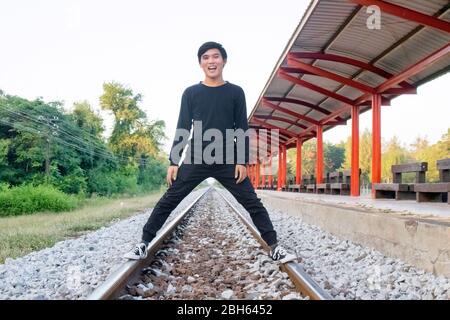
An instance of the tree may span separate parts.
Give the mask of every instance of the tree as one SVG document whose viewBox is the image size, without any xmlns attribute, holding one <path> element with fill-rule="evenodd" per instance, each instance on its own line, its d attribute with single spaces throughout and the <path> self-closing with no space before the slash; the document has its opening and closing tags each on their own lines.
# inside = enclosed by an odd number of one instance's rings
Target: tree
<svg viewBox="0 0 450 320">
<path fill-rule="evenodd" d="M 109 143 L 114 153 L 122 157 L 126 157 L 133 163 L 137 164 L 143 158 L 158 156 L 161 140 L 165 138 L 164 131 L 164 121 L 156 121 L 148 123 L 145 113 L 139 108 L 138 104 L 143 99 L 140 94 L 134 95 L 133 91 L 116 82 L 110 82 L 103 85 L 104 92 L 100 98 L 100 105 L 105 110 L 111 110 L 115 117 L 114 129 L 110 138 Z"/>
<path fill-rule="evenodd" d="M 49 184 L 66 193 L 97 193 L 105 195 L 116 193 L 134 193 L 159 188 L 164 182 L 164 161 L 159 148 L 164 137 L 164 121 L 147 121 L 145 115 L 137 106 L 138 96 L 133 96 L 130 89 L 121 93 L 102 97 L 112 105 L 118 118 L 114 139 L 119 143 L 108 144 L 117 148 L 118 152 L 114 154 L 102 135 L 104 131 L 102 118 L 92 110 L 86 101 L 76 102 L 71 113 L 65 111 L 61 102 L 44 102 L 41 97 L 32 101 L 0 92 L 0 185 L 16 187 L 22 184 Z M 123 154 L 133 156 L 130 161 L 126 161 Z M 123 102 L 126 106 L 120 110 L 118 102 Z M 108 87 L 109 93 L 114 92 L 114 87 Z M 126 100 L 127 94 L 133 97 Z"/>
<path fill-rule="evenodd" d="M 382 170 L 381 175 L 382 173 L 382 180 L 389 183 L 393 183 L 393 178 L 391 169 L 392 165 L 406 163 L 412 160 L 407 150 L 403 147 L 401 145 L 397 137 L 395 136 L 386 144 L 385 149 L 382 155 L 382 167 L 381 165 Z M 404 175 L 404 181 L 407 182 L 413 178 L 409 175 Z"/>
<path fill-rule="evenodd" d="M 336 145 L 329 143 L 324 143 L 324 166 L 325 172 L 330 172 L 338 170 L 341 166 L 344 160 L 345 149 L 343 143 Z M 303 143 L 302 148 L 302 175 L 316 175 L 316 139 Z M 287 170 L 288 179 L 294 180 L 296 175 L 296 148 L 293 148 L 287 151 L 288 172 Z"/>
<path fill-rule="evenodd" d="M 427 180 L 431 182 L 435 182 L 439 180 L 439 174 L 436 165 L 436 161 L 442 159 L 450 157 L 450 127 L 439 141 L 432 145 L 424 138 L 418 137 L 414 143 L 410 146 L 412 147 L 411 154 L 415 161 L 420 162 L 428 162 Z"/>
<path fill-rule="evenodd" d="M 345 159 L 345 146 L 344 142 L 341 142 L 340 144 L 334 145 L 330 143 L 324 143 L 324 151 L 325 171 L 328 172 L 333 172 L 338 170 L 342 165 Z"/>
</svg>

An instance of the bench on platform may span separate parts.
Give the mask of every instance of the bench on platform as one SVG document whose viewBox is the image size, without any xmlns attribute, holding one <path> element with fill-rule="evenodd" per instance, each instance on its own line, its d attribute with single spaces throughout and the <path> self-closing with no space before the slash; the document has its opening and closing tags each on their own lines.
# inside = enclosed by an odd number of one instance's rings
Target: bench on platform
<svg viewBox="0 0 450 320">
<path fill-rule="evenodd" d="M 311 178 L 311 175 L 304 175 L 303 174 L 302 179 L 299 192 L 304 193 L 308 192 L 307 191 L 307 185 L 308 185 Z"/>
<path fill-rule="evenodd" d="M 342 181 L 340 182 L 331 182 L 330 185 L 330 190 L 331 194 L 338 195 L 350 195 L 351 179 L 351 169 L 347 170 L 342 171 L 342 176 L 338 175 L 334 178 Z M 359 169 L 359 178 L 361 175 L 361 169 Z"/>
<path fill-rule="evenodd" d="M 278 179 L 277 178 L 273 178 L 272 188 L 270 189 L 275 190 L 277 190 L 278 183 Z"/>
<path fill-rule="evenodd" d="M 384 198 L 400 200 L 412 200 L 416 199 L 416 194 L 413 190 L 413 185 L 415 184 L 402 183 L 402 174 L 405 173 L 415 172 L 415 183 L 425 183 L 425 175 L 428 168 L 427 162 L 416 162 L 418 163 L 413 163 L 394 165 L 391 166 L 391 170 L 393 175 L 393 183 L 374 183 L 373 187 L 375 191 L 375 198 L 377 199 Z"/>
<path fill-rule="evenodd" d="M 301 184 L 290 184 L 289 187 L 289 191 L 296 192 L 306 192 L 306 186 L 309 182 L 310 176 L 304 175 L 302 177 Z"/>
<path fill-rule="evenodd" d="M 315 193 L 316 191 L 316 179 L 314 175 L 309 175 L 306 180 L 306 193 Z"/>
<path fill-rule="evenodd" d="M 289 186 L 290 185 L 293 183 L 290 179 L 289 181 L 288 179 L 287 184 L 283 185 L 281 188 L 282 191 L 290 191 Z"/>
<path fill-rule="evenodd" d="M 330 179 L 329 177 L 330 173 L 326 173 L 326 176 L 322 179 L 322 183 L 316 184 L 316 193 L 319 194 L 326 194 L 330 193 L 331 190 L 330 185 L 331 187 Z"/>
<path fill-rule="evenodd" d="M 416 202 L 446 202 L 450 205 L 450 158 L 439 160 L 437 162 L 437 168 L 439 172 L 439 182 L 435 183 L 417 183 L 412 185 L 411 190 L 416 193 Z"/>
<path fill-rule="evenodd" d="M 330 188 L 327 193 L 330 194 L 340 194 L 340 190 L 339 185 L 343 183 L 343 173 L 340 171 L 335 171 L 337 172 L 332 172 L 329 174 Z M 333 185 L 333 189 L 332 187 Z"/>
</svg>

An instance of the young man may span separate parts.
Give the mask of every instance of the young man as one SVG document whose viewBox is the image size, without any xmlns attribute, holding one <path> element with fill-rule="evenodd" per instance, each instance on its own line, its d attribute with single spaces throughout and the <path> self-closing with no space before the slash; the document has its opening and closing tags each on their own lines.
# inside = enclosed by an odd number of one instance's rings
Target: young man
<svg viewBox="0 0 450 320">
<path fill-rule="evenodd" d="M 248 143 L 245 147 L 244 155 L 238 154 L 234 140 L 222 144 L 222 148 L 215 149 L 214 156 L 215 162 L 211 164 L 204 159 L 203 152 L 210 142 L 201 138 L 196 141 L 196 137 L 211 129 L 225 137 L 227 129 L 241 129 L 245 132 L 248 128 L 245 98 L 242 88 L 223 80 L 222 72 L 227 60 L 227 53 L 220 43 L 213 42 L 206 42 L 198 50 L 198 61 L 205 75 L 204 81 L 189 87 L 183 93 L 176 134 L 172 147 L 170 158 L 170 165 L 167 172 L 167 181 L 169 188 L 153 209 L 152 213 L 143 229 L 142 242 L 136 245 L 125 257 L 129 259 L 146 259 L 148 245 L 162 226 L 172 211 L 198 184 L 208 177 L 212 177 L 219 181 L 237 200 L 249 213 L 254 223 L 262 237 L 271 248 L 269 255 L 272 259 L 283 263 L 297 258 L 277 244 L 277 237 L 267 211 L 256 194 L 246 172 L 246 164 L 249 160 Z M 191 128 L 193 122 L 193 136 L 186 152 L 184 163 L 179 167 L 180 153 L 188 141 L 182 139 Z M 224 157 L 227 151 L 233 150 L 231 165 Z"/>
</svg>

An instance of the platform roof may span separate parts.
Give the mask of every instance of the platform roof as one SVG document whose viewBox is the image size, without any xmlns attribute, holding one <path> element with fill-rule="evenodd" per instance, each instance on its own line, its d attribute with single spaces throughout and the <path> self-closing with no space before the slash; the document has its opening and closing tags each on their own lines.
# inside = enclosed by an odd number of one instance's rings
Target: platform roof
<svg viewBox="0 0 450 320">
<path fill-rule="evenodd" d="M 322 125 L 325 131 L 337 125 L 344 124 L 351 116 L 351 105 L 359 105 L 361 113 L 371 108 L 371 100 L 374 93 L 382 94 L 383 105 L 390 105 L 390 100 L 402 94 L 415 94 L 417 87 L 449 71 L 450 67 L 450 2 L 446 0 L 313 0 L 310 4 L 276 64 L 249 117 L 250 126 L 256 128 L 279 129 L 281 141 L 287 144 L 288 148 L 294 146 L 298 137 L 303 141 L 314 138 L 317 125 Z M 381 10 L 381 29 L 371 29 L 367 28 L 367 20 L 372 13 L 367 11 L 369 5 L 377 5 Z"/>
</svg>

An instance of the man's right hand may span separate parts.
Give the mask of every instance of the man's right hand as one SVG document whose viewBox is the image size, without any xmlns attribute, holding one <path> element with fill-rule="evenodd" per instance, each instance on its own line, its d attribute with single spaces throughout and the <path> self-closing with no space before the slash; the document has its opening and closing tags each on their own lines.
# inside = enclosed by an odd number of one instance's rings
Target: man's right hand
<svg viewBox="0 0 450 320">
<path fill-rule="evenodd" d="M 169 166 L 167 173 L 166 180 L 169 186 L 172 186 L 172 180 L 176 181 L 178 170 L 179 167 L 175 165 L 173 166 Z"/>
</svg>

